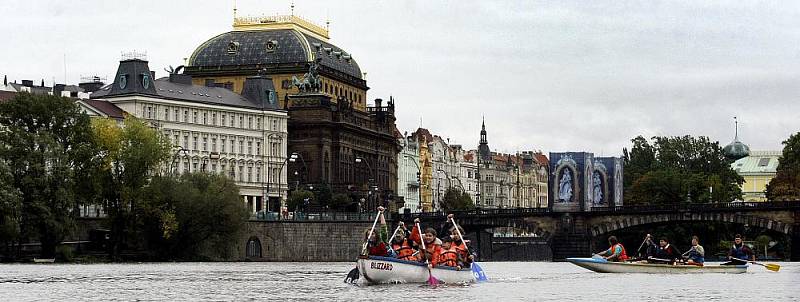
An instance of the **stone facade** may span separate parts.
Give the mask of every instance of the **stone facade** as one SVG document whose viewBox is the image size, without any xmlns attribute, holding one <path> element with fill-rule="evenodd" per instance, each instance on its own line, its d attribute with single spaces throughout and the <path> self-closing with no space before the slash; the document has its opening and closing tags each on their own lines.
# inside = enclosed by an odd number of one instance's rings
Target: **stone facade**
<svg viewBox="0 0 800 302">
<path fill-rule="evenodd" d="M 247 231 L 237 247 L 240 260 L 295 262 L 333 262 L 356 261 L 363 243 L 364 231 L 372 226 L 371 222 L 256 222 L 252 221 L 247 224 Z"/>
<path fill-rule="evenodd" d="M 584 152 L 564 152 L 562 153 L 550 153 L 550 174 L 549 180 L 550 202 L 554 211 L 563 212 L 589 211 L 594 207 L 622 206 L 623 167 L 621 158 L 613 157 L 601 157 L 595 158 L 592 153 Z"/>
<path fill-rule="evenodd" d="M 399 145 L 394 136 L 395 122 L 393 100 L 384 105 L 382 99 L 375 99 L 375 107 L 368 107 L 366 111 L 356 110 L 345 101 L 333 102 L 326 94 L 308 93 L 289 96 L 289 153 L 298 153 L 301 159 L 288 163 L 289 181 L 297 186 L 315 185 L 329 185 L 333 193 L 351 193 L 365 199 L 360 209 L 372 211 L 377 205 L 387 205 L 397 191 L 397 160 Z"/>
</svg>

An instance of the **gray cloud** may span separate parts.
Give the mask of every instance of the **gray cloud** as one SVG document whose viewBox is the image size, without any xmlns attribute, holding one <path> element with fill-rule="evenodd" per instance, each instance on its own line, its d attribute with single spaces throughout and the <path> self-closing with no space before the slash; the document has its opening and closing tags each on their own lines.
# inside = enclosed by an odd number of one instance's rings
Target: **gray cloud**
<svg viewBox="0 0 800 302">
<path fill-rule="evenodd" d="M 619 154 L 635 135 L 705 135 L 726 145 L 733 138 L 732 115 L 740 116 L 740 138 L 755 150 L 780 149 L 782 140 L 800 129 L 800 84 L 798 4 L 794 2 L 604 2 L 578 2 L 398 1 L 296 1 L 296 12 L 322 24 L 330 17 L 333 42 L 351 52 L 367 75 L 370 98 L 396 96 L 398 108 L 398 125 L 401 131 L 413 131 L 423 118 L 425 128 L 468 147 L 477 145 L 481 116 L 486 116 L 490 145 L 497 150 L 539 149 L 545 151 L 586 150 L 609 155 Z M 183 1 L 77 2 L 51 1 L 12 2 L 0 6 L 1 24 L 6 31 L 0 63 L 0 73 L 15 79 L 64 80 L 63 57 L 67 54 L 68 82 L 75 83 L 81 75 L 113 75 L 121 50 L 147 50 L 152 68 L 158 72 L 167 65 L 179 65 L 202 41 L 230 29 L 232 4 L 224 1 Z M 290 1 L 238 1 L 241 14 L 288 13 Z"/>
</svg>

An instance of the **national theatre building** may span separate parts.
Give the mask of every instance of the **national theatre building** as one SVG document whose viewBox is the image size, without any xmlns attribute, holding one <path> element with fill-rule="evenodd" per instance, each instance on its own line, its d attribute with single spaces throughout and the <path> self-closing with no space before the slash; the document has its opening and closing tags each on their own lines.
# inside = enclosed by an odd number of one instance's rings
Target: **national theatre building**
<svg viewBox="0 0 800 302">
<path fill-rule="evenodd" d="M 330 43 L 328 31 L 322 27 L 293 15 L 289 16 L 246 17 L 234 17 L 233 30 L 216 36 L 199 45 L 189 58 L 183 74 L 191 76 L 193 84 L 227 89 L 241 95 L 249 77 L 259 76 L 271 79 L 279 110 L 288 112 L 288 143 L 282 157 L 268 162 L 283 162 L 267 168 L 268 174 L 288 176 L 288 189 L 311 189 L 315 191 L 327 187 L 334 193 L 346 193 L 352 198 L 352 208 L 370 209 L 380 204 L 387 205 L 396 190 L 397 182 L 397 154 L 399 146 L 394 136 L 395 127 L 394 102 L 377 99 L 368 106 L 366 98 L 367 84 L 356 61 L 350 53 Z M 270 209 L 276 209 L 281 197 L 269 194 Z M 284 139 L 276 135 L 266 139 L 269 146 Z"/>
</svg>

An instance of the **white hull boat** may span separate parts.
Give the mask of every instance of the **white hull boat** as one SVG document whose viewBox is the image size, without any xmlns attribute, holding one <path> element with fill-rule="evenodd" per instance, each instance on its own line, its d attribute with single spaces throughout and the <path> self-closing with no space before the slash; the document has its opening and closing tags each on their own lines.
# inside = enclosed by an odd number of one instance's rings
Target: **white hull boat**
<svg viewBox="0 0 800 302">
<path fill-rule="evenodd" d="M 55 259 L 53 258 L 34 258 L 33 261 L 35 263 L 54 263 L 55 261 Z"/>
<path fill-rule="evenodd" d="M 597 272 L 604 273 L 642 273 L 661 274 L 684 273 L 745 273 L 747 269 L 748 265 L 709 265 L 705 266 L 660 264 L 631 262 L 611 262 L 600 259 L 590 258 L 566 258 L 567 261 L 578 266 Z"/>
<path fill-rule="evenodd" d="M 368 258 L 359 258 L 357 264 L 362 281 L 368 284 L 395 283 L 426 283 L 429 278 L 429 271 L 425 263 L 407 261 L 389 257 L 383 257 L 371 256 Z M 459 270 L 449 267 L 439 267 L 431 269 L 430 273 L 438 280 L 443 283 L 468 283 L 475 282 L 476 278 L 473 273 L 469 268 L 463 268 Z"/>
</svg>

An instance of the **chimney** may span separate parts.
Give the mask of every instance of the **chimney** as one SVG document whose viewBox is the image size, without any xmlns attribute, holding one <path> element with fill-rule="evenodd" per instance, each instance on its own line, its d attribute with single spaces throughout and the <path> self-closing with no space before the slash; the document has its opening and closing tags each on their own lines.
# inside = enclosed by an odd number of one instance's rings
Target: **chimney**
<svg viewBox="0 0 800 302">
<path fill-rule="evenodd" d="M 378 98 L 374 100 L 375 106 L 377 108 L 381 108 L 382 106 L 382 99 Z"/>
<path fill-rule="evenodd" d="M 169 81 L 173 83 L 192 85 L 192 77 L 189 75 L 184 74 L 170 73 L 169 76 Z"/>
<path fill-rule="evenodd" d="M 22 85 L 26 87 L 32 87 L 33 85 L 33 84 L 32 80 L 22 80 Z"/>
</svg>

